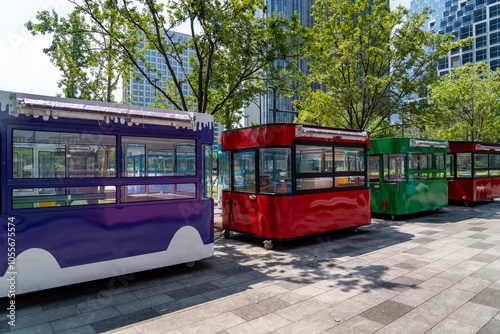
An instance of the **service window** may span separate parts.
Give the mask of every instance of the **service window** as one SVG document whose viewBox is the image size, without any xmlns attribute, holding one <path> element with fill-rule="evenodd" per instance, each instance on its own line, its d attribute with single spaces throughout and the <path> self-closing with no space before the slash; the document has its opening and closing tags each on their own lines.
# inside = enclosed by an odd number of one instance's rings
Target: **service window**
<svg viewBox="0 0 500 334">
<path fill-rule="evenodd" d="M 405 154 L 383 154 L 384 170 L 384 174 L 383 181 L 387 183 L 406 183 L 405 174 Z"/>
<path fill-rule="evenodd" d="M 264 148 L 259 150 L 259 192 L 265 193 L 284 194 L 292 192 L 291 181 L 291 148 Z"/>
<path fill-rule="evenodd" d="M 456 156 L 456 166 L 457 172 L 456 177 L 459 178 L 471 178 L 472 176 L 472 154 L 470 153 L 457 153 Z"/>
<path fill-rule="evenodd" d="M 212 145 L 203 145 L 203 152 L 202 169 L 203 173 L 202 178 L 202 197 L 205 199 L 212 199 Z"/>
<path fill-rule="evenodd" d="M 474 156 L 474 178 L 482 178 L 490 176 L 488 170 L 489 164 L 488 154 L 484 153 L 475 153 Z"/>
<path fill-rule="evenodd" d="M 365 175 L 360 175 L 359 173 L 365 172 L 365 152 L 363 147 L 344 147 L 340 146 L 335 148 L 335 188 L 354 187 L 358 187 L 365 186 L 366 179 Z"/>
<path fill-rule="evenodd" d="M 196 183 L 188 183 L 186 184 L 153 184 L 129 185 L 121 186 L 121 202 L 124 203 L 138 202 L 153 201 L 180 200 L 181 199 L 196 199 Z"/>
<path fill-rule="evenodd" d="M 489 157 L 489 176 L 492 177 L 496 177 L 500 176 L 500 154 L 490 154 Z"/>
<path fill-rule="evenodd" d="M 372 183 L 379 183 L 380 173 L 380 156 L 370 156 L 369 159 L 369 182 Z"/>
<path fill-rule="evenodd" d="M 428 179 L 428 174 L 426 170 L 428 169 L 428 154 L 420 152 L 409 152 L 409 180 L 414 182 L 419 181 L 424 181 Z"/>
<path fill-rule="evenodd" d="M 122 144 L 122 177 L 147 177 L 181 176 L 187 176 L 196 175 L 196 155 L 195 140 L 187 140 L 163 138 L 122 136 L 121 140 Z"/>
<path fill-rule="evenodd" d="M 447 157 L 447 178 L 449 179 L 454 178 L 455 174 L 455 155 L 453 154 L 449 154 Z"/>
<path fill-rule="evenodd" d="M 328 147 L 307 145 L 296 145 L 296 169 L 297 173 L 316 173 L 333 172 L 333 168 L 332 155 L 333 150 L 332 147 Z M 337 169 L 337 161 L 335 161 L 336 167 Z"/>
<path fill-rule="evenodd" d="M 77 178 L 116 177 L 116 136 L 93 134 L 21 130 L 13 130 L 13 178 Z"/>
<path fill-rule="evenodd" d="M 255 152 L 253 151 L 246 152 L 233 152 L 233 187 L 234 191 L 247 192 L 255 192 L 256 190 Z"/>
<path fill-rule="evenodd" d="M 230 190 L 231 179 L 230 176 L 231 176 L 230 171 L 230 152 L 222 152 L 219 154 L 218 161 L 218 184 L 222 185 L 222 190 Z"/>
</svg>

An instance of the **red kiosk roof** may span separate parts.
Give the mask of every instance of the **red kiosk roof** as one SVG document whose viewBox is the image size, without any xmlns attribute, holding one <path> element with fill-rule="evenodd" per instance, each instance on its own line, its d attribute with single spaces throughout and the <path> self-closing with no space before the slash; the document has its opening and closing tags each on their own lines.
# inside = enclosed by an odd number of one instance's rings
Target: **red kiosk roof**
<svg viewBox="0 0 500 334">
<path fill-rule="evenodd" d="M 221 140 L 221 150 L 227 150 L 242 149 L 251 147 L 274 146 L 291 146 L 293 141 L 298 139 L 325 142 L 335 142 L 358 143 L 367 144 L 369 150 L 369 133 L 367 132 L 310 126 L 295 124 L 271 124 L 226 131 L 222 133 Z"/>
</svg>

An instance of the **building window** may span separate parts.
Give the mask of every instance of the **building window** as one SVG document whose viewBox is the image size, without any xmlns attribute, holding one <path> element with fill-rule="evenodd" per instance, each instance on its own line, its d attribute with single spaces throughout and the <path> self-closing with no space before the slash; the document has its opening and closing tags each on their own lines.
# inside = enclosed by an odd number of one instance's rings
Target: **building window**
<svg viewBox="0 0 500 334">
<path fill-rule="evenodd" d="M 477 9 L 475 10 L 473 15 L 474 17 L 474 21 L 475 23 L 481 21 L 485 20 L 486 18 L 486 9 L 484 6 L 483 8 Z"/>
<path fill-rule="evenodd" d="M 479 36 L 481 37 L 476 37 L 475 44 L 476 42 L 476 48 L 479 48 L 487 46 L 487 36 Z"/>
<path fill-rule="evenodd" d="M 495 19 L 491 20 L 490 21 L 490 32 L 496 30 L 500 29 L 500 18 Z"/>
<path fill-rule="evenodd" d="M 490 67 L 492 71 L 494 71 L 498 68 L 500 67 L 500 59 L 496 59 L 498 60 L 494 60 L 490 61 Z"/>
<path fill-rule="evenodd" d="M 439 61 L 438 64 L 438 70 L 442 70 L 448 68 L 449 64 L 448 62 L 448 58 L 446 58 L 444 59 Z"/>
<path fill-rule="evenodd" d="M 473 53 L 466 53 L 468 54 L 463 54 L 462 57 L 462 65 L 465 65 L 467 63 L 471 63 L 472 65 L 473 61 Z"/>
<path fill-rule="evenodd" d="M 490 34 L 490 45 L 491 45 L 495 44 L 500 43 L 500 32 L 498 32 Z"/>
<path fill-rule="evenodd" d="M 492 18 L 496 17 L 500 15 L 500 5 L 494 5 L 489 8 L 489 17 Z"/>
<path fill-rule="evenodd" d="M 460 65 L 460 56 L 456 56 L 451 58 L 451 64 L 452 68 L 459 67 Z"/>
<path fill-rule="evenodd" d="M 477 50 L 476 53 L 476 62 L 479 62 L 487 59 L 487 50 L 485 49 L 481 49 L 483 50 Z"/>
<path fill-rule="evenodd" d="M 482 23 L 476 24 L 476 36 L 478 35 L 485 34 L 486 32 L 486 22 L 484 22 Z"/>
<path fill-rule="evenodd" d="M 472 36 L 473 32 L 472 31 L 472 25 L 468 25 L 470 26 L 467 26 L 460 28 L 460 39 L 465 39 L 471 36 Z"/>
<path fill-rule="evenodd" d="M 492 58 L 499 57 L 500 55 L 500 46 L 494 46 L 496 47 L 491 47 L 490 50 L 490 58 Z"/>
</svg>

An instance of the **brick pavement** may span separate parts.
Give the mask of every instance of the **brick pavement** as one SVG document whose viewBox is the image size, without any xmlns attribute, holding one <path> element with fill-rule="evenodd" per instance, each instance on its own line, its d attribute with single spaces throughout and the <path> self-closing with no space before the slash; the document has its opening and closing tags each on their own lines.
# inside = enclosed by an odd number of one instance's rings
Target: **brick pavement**
<svg viewBox="0 0 500 334">
<path fill-rule="evenodd" d="M 177 266 L 35 293 L 17 297 L 18 304 L 16 328 L 9 328 L 6 320 L 0 320 L 0 332 L 21 333 L 118 333 L 122 334 L 155 333 L 383 333 L 500 333 L 500 202 L 482 203 L 472 207 L 449 207 L 438 213 L 428 213 L 410 216 L 395 222 L 378 218 L 355 234 L 347 231 L 285 243 L 275 243 L 275 250 L 267 251 L 262 248 L 262 240 L 234 233 L 230 239 L 217 239 L 214 257 L 200 261 L 194 268 Z M 0 319 L 6 319 L 5 307 L 1 306 Z M 220 213 L 216 209 L 216 220 L 220 220 Z"/>
</svg>

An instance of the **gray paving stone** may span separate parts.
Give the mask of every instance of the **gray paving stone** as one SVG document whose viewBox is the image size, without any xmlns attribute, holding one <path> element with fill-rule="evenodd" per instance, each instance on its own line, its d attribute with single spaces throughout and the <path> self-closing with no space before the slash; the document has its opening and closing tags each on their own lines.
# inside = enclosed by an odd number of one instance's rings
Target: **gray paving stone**
<svg viewBox="0 0 500 334">
<path fill-rule="evenodd" d="M 153 309 L 160 314 L 163 315 L 178 311 L 207 302 L 209 298 L 207 298 L 202 295 L 195 296 L 176 301 L 172 301 L 165 303 L 153 306 Z"/>
<path fill-rule="evenodd" d="M 433 334 L 474 334 L 478 332 L 479 328 L 475 326 L 469 325 L 459 321 L 452 319 L 445 319 L 426 333 Z"/>
<path fill-rule="evenodd" d="M 487 288 L 483 290 L 478 294 L 471 299 L 471 301 L 480 304 L 500 309 L 500 290 L 493 289 L 489 288 Z"/>
<path fill-rule="evenodd" d="M 115 305 L 114 308 L 123 315 L 126 314 L 139 311 L 148 308 L 167 303 L 173 301 L 173 299 L 165 294 L 157 295 L 125 303 L 119 305 Z"/>
<path fill-rule="evenodd" d="M 431 299 L 433 297 L 439 293 L 433 290 L 424 289 L 416 287 L 416 288 L 406 291 L 390 299 L 410 306 L 416 307 Z"/>
<path fill-rule="evenodd" d="M 474 228 L 470 228 L 467 230 L 472 231 L 481 232 L 486 230 L 489 228 L 479 227 L 472 227 Z"/>
<path fill-rule="evenodd" d="M 448 317 L 465 323 L 471 325 L 478 327 L 483 327 L 487 323 L 498 313 L 498 309 L 488 306 L 479 304 L 472 302 L 468 302 L 465 304 Z"/>
<path fill-rule="evenodd" d="M 420 261 L 415 259 L 411 259 L 397 264 L 395 266 L 399 268 L 412 270 L 423 267 L 429 264 L 429 262 Z"/>
<path fill-rule="evenodd" d="M 468 247 L 472 248 L 483 249 L 481 250 L 486 250 L 495 246 L 497 245 L 495 244 L 480 242 L 478 242 L 473 244 L 468 246 Z"/>
<path fill-rule="evenodd" d="M 384 325 L 359 316 L 355 317 L 344 322 L 334 323 L 335 325 L 334 327 L 324 332 L 326 334 L 335 334 L 339 333 L 346 334 L 364 334 L 373 333 Z"/>
<path fill-rule="evenodd" d="M 28 316 L 22 317 L 16 319 L 16 329 L 19 329 L 49 322 L 74 316 L 80 314 L 80 313 L 75 305 L 74 305 L 56 309 L 35 313 Z"/>
<path fill-rule="evenodd" d="M 94 298 L 88 300 L 84 302 L 78 303 L 77 306 L 81 313 L 85 313 L 95 311 L 106 308 L 112 306 L 134 301 L 138 299 L 133 294 L 128 292 L 122 294 L 103 296 L 98 295 Z"/>
<path fill-rule="evenodd" d="M 491 269 L 487 268 L 482 268 L 472 274 L 471 273 L 471 277 L 482 279 L 493 282 L 499 279 L 500 279 L 500 270 Z"/>
<path fill-rule="evenodd" d="M 193 286 L 186 288 L 169 292 L 165 294 L 168 296 L 173 300 L 178 300 L 194 296 L 199 294 L 206 293 L 211 291 L 220 289 L 220 287 L 212 283 L 208 282 L 209 283 L 204 283 Z"/>
<path fill-rule="evenodd" d="M 80 327 L 79 327 L 67 330 L 62 332 L 58 332 L 57 334 L 96 334 L 99 332 L 96 332 L 92 326 L 88 325 Z"/>
<path fill-rule="evenodd" d="M 120 314 L 116 309 L 112 308 L 108 308 L 97 311 L 79 315 L 51 322 L 52 327 L 56 333 L 57 332 L 65 331 L 70 329 L 92 324 L 92 323 L 111 318 L 119 316 Z"/>
<path fill-rule="evenodd" d="M 452 287 L 456 288 L 477 293 L 478 293 L 487 287 L 491 284 L 491 283 L 492 282 L 481 279 L 470 277 L 466 277 Z"/>
<path fill-rule="evenodd" d="M 41 324 L 25 328 L 19 329 L 10 332 L 8 333 L 19 334 L 51 334 L 55 332 L 53 330 L 49 323 L 43 323 L 45 324 Z"/>
<path fill-rule="evenodd" d="M 499 333 L 500 325 L 500 319 L 492 319 L 484 326 L 481 329 L 477 334 L 497 334 Z"/>
<path fill-rule="evenodd" d="M 230 328 L 225 330 L 230 334 L 258 334 L 271 333 L 280 328 L 287 326 L 291 322 L 283 318 L 282 318 L 275 314 L 268 314 L 268 315 L 261 317 L 255 319 L 247 322 L 242 323 L 236 326 Z M 200 332 L 198 332 L 192 332 L 196 334 Z M 224 321 L 223 319 L 220 320 Z"/>
<path fill-rule="evenodd" d="M 91 324 L 92 328 L 98 333 L 101 333 L 123 327 L 159 316 L 158 312 L 152 308 L 147 308 L 149 309 L 145 309 L 124 315 L 119 316 L 95 322 Z"/>
<path fill-rule="evenodd" d="M 383 327 L 379 330 L 374 333 L 378 334 L 422 334 L 427 332 L 432 326 L 421 322 L 416 321 L 405 316 L 403 316 L 394 321 L 386 326 Z"/>
<path fill-rule="evenodd" d="M 389 300 L 375 306 L 360 314 L 360 316 L 383 325 L 386 325 L 394 321 L 400 317 L 413 310 L 413 307 L 408 305 L 397 302 Z"/>
<path fill-rule="evenodd" d="M 480 239 L 486 239 L 490 237 L 490 235 L 481 233 L 475 233 L 477 234 L 470 235 L 469 238 Z"/>
<path fill-rule="evenodd" d="M 4 321 L 0 321 L 0 333 L 5 333 L 9 331 L 10 331 L 10 327 L 8 323 L 8 320 L 2 320 Z"/>
<path fill-rule="evenodd" d="M 257 301 L 253 303 L 239 308 L 232 311 L 236 315 L 246 320 L 252 320 L 257 318 L 277 311 L 284 308 L 287 308 L 290 304 L 276 297 L 273 297 L 259 302 Z"/>
<path fill-rule="evenodd" d="M 310 315 L 328 308 L 331 305 L 319 301 L 314 299 L 309 299 L 292 305 L 277 311 L 276 314 L 290 321 L 295 322 L 300 320 Z"/>
</svg>

